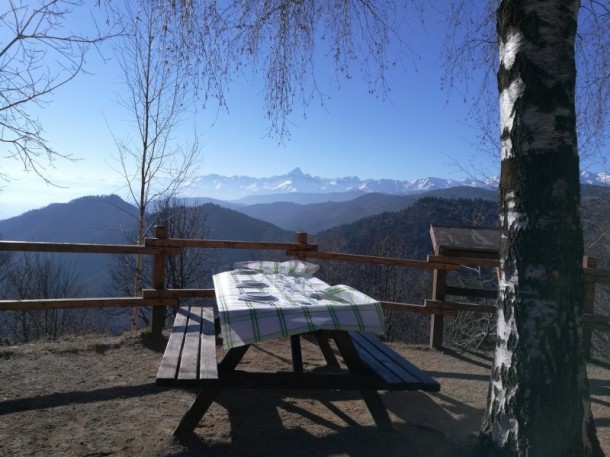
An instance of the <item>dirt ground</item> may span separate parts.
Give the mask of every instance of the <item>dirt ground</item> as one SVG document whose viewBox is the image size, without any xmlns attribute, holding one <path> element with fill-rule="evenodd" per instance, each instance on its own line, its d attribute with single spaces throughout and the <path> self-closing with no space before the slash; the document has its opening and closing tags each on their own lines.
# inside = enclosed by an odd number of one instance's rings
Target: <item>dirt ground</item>
<svg viewBox="0 0 610 457">
<path fill-rule="evenodd" d="M 392 344 L 396 350 L 437 379 L 441 385 L 440 393 L 402 392 L 382 393 L 383 400 L 391 414 L 395 431 L 381 431 L 376 428 L 364 403 L 357 392 L 223 390 L 192 436 L 179 439 L 172 438 L 172 431 L 194 398 L 194 391 L 155 387 L 155 376 L 165 346 L 133 333 L 118 337 L 88 337 L 52 343 L 40 343 L 0 347 L 0 456 L 183 456 L 196 455 L 219 456 L 418 456 L 432 457 L 467 456 L 475 440 L 484 409 L 491 359 L 489 355 L 447 350 L 439 351 Z M 604 451 L 610 455 L 610 370 L 608 366 L 589 365 L 593 412 Z M 290 369 L 289 343 L 285 341 L 253 345 L 242 362 L 241 369 L 264 370 Z M 305 370 L 323 365 L 323 358 L 314 343 L 303 341 Z"/>
</svg>

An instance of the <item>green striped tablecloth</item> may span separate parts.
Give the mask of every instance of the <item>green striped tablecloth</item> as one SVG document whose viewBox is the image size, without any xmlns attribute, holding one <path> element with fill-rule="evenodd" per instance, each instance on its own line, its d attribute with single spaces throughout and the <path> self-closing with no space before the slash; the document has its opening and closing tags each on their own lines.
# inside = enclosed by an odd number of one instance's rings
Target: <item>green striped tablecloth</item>
<svg viewBox="0 0 610 457">
<path fill-rule="evenodd" d="M 382 307 L 379 302 L 346 285 L 330 286 L 316 277 L 303 277 L 238 269 L 214 275 L 214 284 L 224 345 L 226 349 L 238 346 L 319 330 L 369 331 L 379 334 L 384 334 Z"/>
</svg>

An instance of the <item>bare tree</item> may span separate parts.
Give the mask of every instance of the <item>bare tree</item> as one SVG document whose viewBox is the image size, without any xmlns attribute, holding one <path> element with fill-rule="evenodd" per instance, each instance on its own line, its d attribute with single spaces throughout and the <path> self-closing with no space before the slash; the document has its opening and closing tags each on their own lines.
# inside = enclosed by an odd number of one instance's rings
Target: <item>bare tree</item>
<svg viewBox="0 0 610 457">
<path fill-rule="evenodd" d="M 97 30 L 91 36 L 65 30 L 67 22 L 77 8 L 81 8 L 85 2 L 78 0 L 5 0 L 0 8 L 0 27 L 2 34 L 0 41 L 0 141 L 9 153 L 2 157 L 20 161 L 25 171 L 33 171 L 44 179 L 45 167 L 57 157 L 67 158 L 71 157 L 53 149 L 45 137 L 43 127 L 30 111 L 33 106 L 43 104 L 56 89 L 70 81 L 83 71 L 87 50 L 113 35 Z M 10 179 L 7 174 L 0 172 L 0 179 Z"/>
<path fill-rule="evenodd" d="M 213 287 L 212 278 L 212 273 L 218 260 L 217 252 L 209 249 L 195 248 L 186 248 L 178 255 L 167 257 L 165 266 L 166 288 L 182 289 L 187 288 L 206 288 Z M 183 239 L 205 239 L 210 238 L 210 229 L 207 223 L 207 215 L 204 206 L 187 206 L 173 199 L 166 199 L 157 203 L 157 209 L 155 219 L 157 224 L 165 226 L 172 237 Z M 177 307 L 168 314 L 168 318 L 174 318 Z"/>
<path fill-rule="evenodd" d="M 1 295 L 9 299 L 46 299 L 72 297 L 79 297 L 82 293 L 79 284 L 79 279 L 74 265 L 69 266 L 61 262 L 60 257 L 41 253 L 24 253 L 12 257 L 3 282 Z M 87 313 L 83 310 L 29 310 L 3 313 L 2 318 L 6 332 L 14 339 L 25 341 L 40 339 L 55 339 L 66 333 L 73 333 L 88 327 Z"/>
<path fill-rule="evenodd" d="M 156 201 L 153 205 L 153 209 L 147 216 L 147 226 L 154 224 L 165 226 L 172 237 L 187 239 L 204 239 L 209 238 L 209 228 L 206 221 L 207 217 L 204 206 L 190 206 L 184 205 L 174 198 L 167 198 Z M 179 255 L 167 256 L 165 264 L 165 287 L 178 289 L 189 288 L 201 288 L 212 287 L 211 275 L 217 259 L 216 251 L 205 249 L 184 249 Z M 111 272 L 114 291 L 120 295 L 129 296 L 134 294 L 133 272 L 136 267 L 136 258 L 132 255 L 121 255 L 113 266 Z M 142 259 L 141 266 L 142 275 L 140 284 L 143 288 L 152 287 L 152 265 L 150 257 L 146 256 Z M 138 309 L 134 310 L 134 315 L 147 325 L 149 322 L 149 313 L 147 308 Z M 108 311 L 112 315 L 121 314 L 121 310 Z M 147 231 L 146 235 L 152 235 L 152 229 Z"/>
<path fill-rule="evenodd" d="M 136 243 L 141 244 L 148 229 L 146 213 L 151 203 L 156 199 L 173 197 L 187 178 L 195 163 L 199 150 L 197 140 L 190 146 L 182 147 L 176 144 L 173 135 L 177 126 L 183 121 L 191 103 L 187 93 L 185 67 L 180 60 L 171 63 L 168 55 L 172 46 L 166 39 L 167 35 L 158 20 L 158 10 L 155 2 L 142 0 L 127 3 L 123 12 L 131 23 L 125 38 L 117 52 L 128 94 L 121 102 L 132 117 L 137 133 L 136 139 L 116 139 L 120 170 L 126 181 L 130 195 L 138 211 Z M 142 290 L 142 259 L 137 255 L 135 266 L 134 291 L 136 295 Z M 134 326 L 136 313 L 133 320 Z"/>
<path fill-rule="evenodd" d="M 610 32 L 610 4 L 596 0 L 581 0 L 578 19 L 579 26 L 575 43 L 575 47 L 577 66 L 576 100 L 577 119 L 577 129 L 579 137 L 579 153 L 582 158 L 590 159 L 594 162 L 607 164 L 607 152 L 605 148 L 610 138 Z"/>
</svg>

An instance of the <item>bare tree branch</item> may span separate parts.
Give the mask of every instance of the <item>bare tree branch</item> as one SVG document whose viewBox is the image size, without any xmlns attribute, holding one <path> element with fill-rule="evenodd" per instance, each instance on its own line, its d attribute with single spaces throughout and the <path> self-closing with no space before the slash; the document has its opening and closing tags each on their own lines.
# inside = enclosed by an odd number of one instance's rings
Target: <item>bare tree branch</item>
<svg viewBox="0 0 610 457">
<path fill-rule="evenodd" d="M 68 20 L 77 8 L 82 7 L 85 2 L 80 0 L 8 0 L 0 11 L 0 26 L 7 41 L 0 43 L 0 141 L 6 148 L 3 158 L 21 161 L 24 171 L 32 171 L 48 182 L 44 175 L 45 169 L 56 158 L 74 159 L 69 155 L 55 150 L 49 143 L 40 121 L 31 115 L 31 108 L 34 104 L 40 106 L 48 101 L 47 97 L 60 87 L 68 83 L 84 70 L 85 58 L 88 50 L 114 35 L 110 33 L 102 33 L 99 29 L 91 36 L 77 34 L 65 29 Z M 10 177 L 5 174 L 0 177 L 6 180 Z"/>
<path fill-rule="evenodd" d="M 495 164 L 499 164 L 498 149 L 498 114 L 496 69 L 498 65 L 495 16 L 499 0 L 487 0 L 483 10 L 478 2 L 466 0 L 457 0 L 443 4 L 448 31 L 443 49 L 444 74 L 443 81 L 445 89 L 458 94 L 470 108 L 468 125 L 479 132 L 478 141 L 473 145 L 481 158 Z M 607 157 L 605 147 L 610 139 L 610 33 L 610 9 L 606 3 L 593 0 L 582 0 L 578 23 L 578 33 L 576 42 L 577 76 L 577 129 L 579 137 L 579 152 L 583 165 L 596 160 L 605 164 Z"/>
<path fill-rule="evenodd" d="M 199 153 L 199 146 L 196 138 L 192 145 L 183 148 L 176 144 L 173 135 L 176 129 L 184 120 L 192 105 L 189 88 L 186 82 L 188 68 L 185 60 L 169 61 L 173 44 L 170 35 L 166 33 L 166 24 L 159 20 L 159 9 L 155 2 L 141 0 L 127 5 L 122 12 L 130 22 L 128 32 L 116 53 L 127 89 L 125 97 L 120 102 L 132 118 L 135 129 L 135 136 L 116 141 L 120 171 L 124 178 L 130 195 L 138 211 L 137 243 L 141 244 L 149 229 L 147 216 L 151 203 L 161 198 L 170 199 L 175 196 L 193 169 Z M 141 290 L 143 264 L 140 257 L 136 255 L 134 288 L 137 295 Z M 136 309 L 133 324 L 140 310 Z"/>
<path fill-rule="evenodd" d="M 377 1 L 367 0 L 318 2 L 313 0 L 270 0 L 251 2 L 232 0 L 219 5 L 212 0 L 194 0 L 180 3 L 163 2 L 160 14 L 172 41 L 172 59 L 187 61 L 190 80 L 196 80 L 205 105 L 209 97 L 217 99 L 221 106 L 226 106 L 225 93 L 233 74 L 244 72 L 246 68 L 261 72 L 264 80 L 264 112 L 270 123 L 269 133 L 281 139 L 289 135 L 289 117 L 300 104 L 305 108 L 315 98 L 324 103 L 325 96 L 319 87 L 317 62 L 324 61 L 334 68 L 336 75 L 350 79 L 356 67 L 368 82 L 369 92 L 385 98 L 389 90 L 384 74 L 395 62 L 390 56 L 390 42 L 403 44 L 398 31 L 401 18 L 396 2 L 389 0 Z M 323 43 L 326 48 L 320 49 L 315 43 Z"/>
</svg>

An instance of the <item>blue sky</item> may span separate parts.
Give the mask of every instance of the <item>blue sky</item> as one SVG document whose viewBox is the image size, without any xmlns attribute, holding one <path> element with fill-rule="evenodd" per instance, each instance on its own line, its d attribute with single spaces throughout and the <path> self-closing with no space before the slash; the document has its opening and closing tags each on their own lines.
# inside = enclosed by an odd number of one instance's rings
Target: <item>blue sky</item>
<svg viewBox="0 0 610 457">
<path fill-rule="evenodd" d="M 391 90 L 386 101 L 368 94 L 366 82 L 356 72 L 353 79 L 336 81 L 323 67 L 318 81 L 328 97 L 324 108 L 317 99 L 311 102 L 304 113 L 299 106 L 291 118 L 291 136 L 285 143 L 267 136 L 269 122 L 264 116 L 262 85 L 255 78 L 242 77 L 229 86 L 228 111 L 219 110 L 212 104 L 185 122 L 176 135 L 182 142 L 192 142 L 196 130 L 202 147 L 197 174 L 245 175 L 259 177 L 285 174 L 297 166 L 310 175 L 325 177 L 357 176 L 361 178 L 390 178 L 406 180 L 429 176 L 459 179 L 466 176 L 454 162 L 468 168 L 470 161 L 476 158 L 477 131 L 468 125 L 468 107 L 460 97 L 449 94 L 441 89 L 441 47 L 444 36 L 439 18 L 430 18 L 424 27 L 415 21 L 400 32 L 417 55 L 417 69 L 409 55 L 387 73 L 388 83 Z M 45 174 L 60 187 L 48 186 L 31 173 L 23 173 L 19 162 L 3 159 L 2 170 L 13 178 L 0 193 L 0 220 L 50 203 L 68 201 L 79 196 L 95 194 L 124 193 L 124 184 L 117 170 L 116 148 L 113 138 L 129 135 L 132 128 L 128 113 L 116 102 L 123 88 L 120 72 L 109 48 L 102 48 L 102 54 L 109 59 L 105 63 L 94 50 L 87 56 L 87 71 L 49 97 L 43 109 L 35 109 L 51 144 L 57 151 L 80 159 L 75 162 L 59 160 Z M 489 175 L 498 174 L 489 166 L 485 171 Z"/>
</svg>

